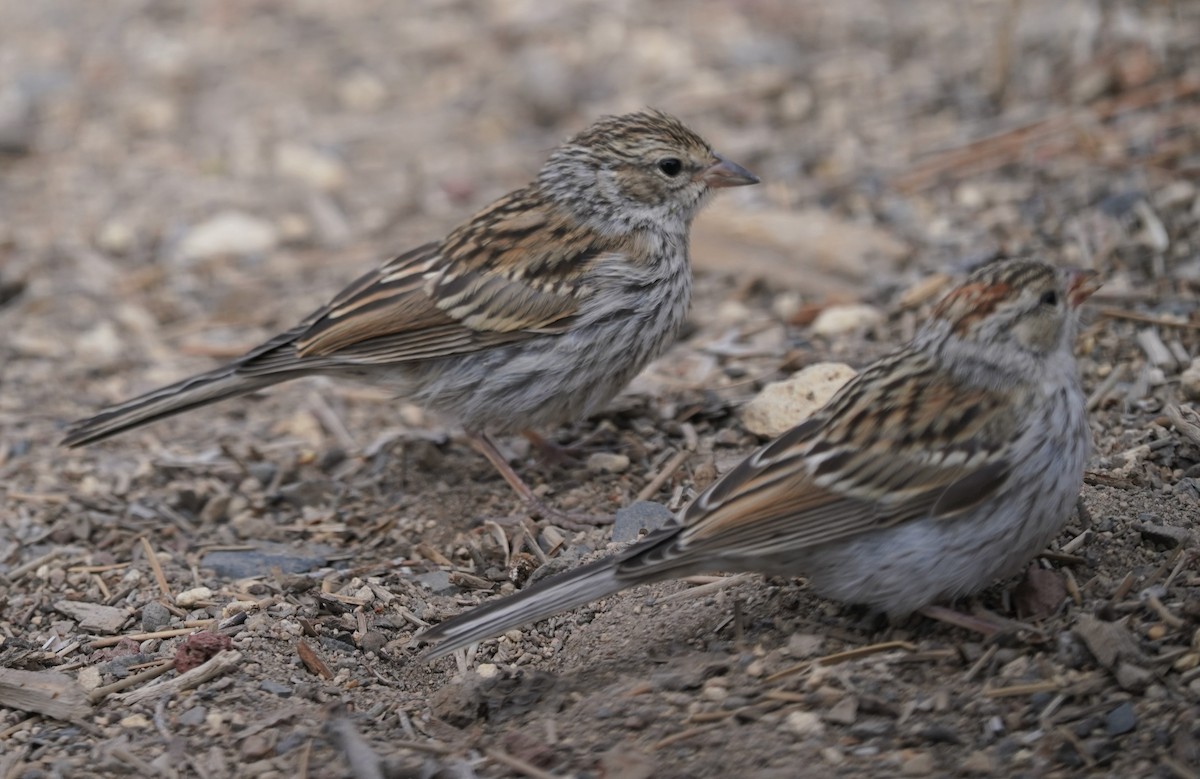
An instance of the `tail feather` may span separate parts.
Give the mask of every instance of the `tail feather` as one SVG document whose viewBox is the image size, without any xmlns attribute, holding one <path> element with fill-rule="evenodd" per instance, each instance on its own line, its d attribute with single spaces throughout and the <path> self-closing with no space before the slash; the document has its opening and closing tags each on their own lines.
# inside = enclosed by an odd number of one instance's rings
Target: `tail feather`
<svg viewBox="0 0 1200 779">
<path fill-rule="evenodd" d="M 419 636 L 424 640 L 441 643 L 425 653 L 426 659 L 431 660 L 525 624 L 535 622 L 593 601 L 645 580 L 630 581 L 617 575 L 620 556 L 597 561 L 538 583 L 514 595 L 488 603 L 437 625 Z"/>
<path fill-rule="evenodd" d="M 293 375 L 280 373 L 252 376 L 238 374 L 236 366 L 226 366 L 210 372 L 195 376 L 108 408 L 89 418 L 74 422 L 62 442 L 64 446 L 75 447 L 84 446 L 134 428 L 205 405 L 260 389 L 294 377 Z"/>
</svg>

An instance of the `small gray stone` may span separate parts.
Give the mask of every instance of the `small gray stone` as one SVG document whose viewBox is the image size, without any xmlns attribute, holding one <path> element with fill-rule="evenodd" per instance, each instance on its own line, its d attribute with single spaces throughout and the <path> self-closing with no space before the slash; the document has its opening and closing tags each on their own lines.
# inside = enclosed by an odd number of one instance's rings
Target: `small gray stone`
<svg viewBox="0 0 1200 779">
<path fill-rule="evenodd" d="M 326 565 L 328 550 L 318 548 L 310 548 L 294 550 L 282 545 L 264 545 L 256 550 L 244 550 L 216 551 L 206 554 L 201 560 L 201 567 L 211 569 L 217 577 L 224 579 L 241 579 L 264 574 L 276 568 L 286 574 L 304 573 Z"/>
<path fill-rule="evenodd" d="M 154 632 L 159 630 L 166 626 L 170 622 L 172 615 L 170 611 L 163 605 L 157 601 L 151 601 L 142 608 L 141 620 L 142 630 L 145 632 Z"/>
<path fill-rule="evenodd" d="M 446 594 L 458 589 L 450 583 L 450 576 L 448 571 L 436 570 L 418 575 L 414 577 L 416 582 L 430 591 L 435 594 Z"/>
<path fill-rule="evenodd" d="M 1136 714 L 1131 703 L 1127 701 L 1121 704 L 1110 712 L 1106 719 L 1106 729 L 1109 736 L 1117 736 L 1133 731 L 1137 724 Z"/>
<path fill-rule="evenodd" d="M 1132 692 L 1143 692 L 1153 681 L 1155 677 L 1153 672 L 1140 666 L 1127 662 L 1121 662 L 1116 669 L 1115 676 L 1120 688 Z"/>
<path fill-rule="evenodd" d="M 271 679 L 264 679 L 259 686 L 261 690 L 283 697 L 290 697 L 293 691 L 291 687 Z"/>
<path fill-rule="evenodd" d="M 663 505 L 649 501 L 638 501 L 617 511 L 614 520 L 612 534 L 612 542 L 626 543 L 638 540 L 642 531 L 651 532 L 668 524 L 674 517 L 673 513 Z"/>
<path fill-rule="evenodd" d="M 199 726 L 205 722 L 207 714 L 206 708 L 202 706 L 196 706 L 187 710 L 180 715 L 178 721 L 181 725 L 190 726 Z"/>
</svg>

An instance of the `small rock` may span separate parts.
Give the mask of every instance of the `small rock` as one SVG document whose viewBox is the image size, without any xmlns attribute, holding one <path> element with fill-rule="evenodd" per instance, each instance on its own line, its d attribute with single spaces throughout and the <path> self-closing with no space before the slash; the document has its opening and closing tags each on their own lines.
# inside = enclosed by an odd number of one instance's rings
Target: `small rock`
<svg viewBox="0 0 1200 779">
<path fill-rule="evenodd" d="M 823 636 L 812 634 L 795 633 L 789 637 L 786 649 L 788 655 L 797 659 L 805 659 L 813 656 L 820 652 L 825 640 Z"/>
<path fill-rule="evenodd" d="M 207 709 L 202 706 L 195 706 L 182 713 L 179 717 L 178 722 L 182 725 L 194 727 L 203 724 L 207 717 Z"/>
<path fill-rule="evenodd" d="M 130 612 L 126 609 L 79 601 L 72 601 L 64 600 L 56 603 L 54 609 L 78 621 L 80 629 L 90 632 L 105 633 L 115 633 L 121 630 L 130 616 Z"/>
<path fill-rule="evenodd" d="M 658 767 L 654 759 L 627 743 L 619 743 L 600 756 L 599 763 L 603 776 L 615 779 L 649 779 L 659 774 Z"/>
<path fill-rule="evenodd" d="M 969 775 L 991 775 L 994 769 L 994 764 L 989 755 L 985 752 L 977 750 L 971 753 L 960 765 L 960 772 Z"/>
<path fill-rule="evenodd" d="M 343 106 L 349 109 L 362 112 L 375 111 L 382 106 L 387 97 L 387 87 L 382 79 L 370 72 L 359 70 L 344 78 L 338 86 L 338 96 Z"/>
<path fill-rule="evenodd" d="M 742 421 L 746 429 L 760 436 L 773 437 L 780 435 L 809 417 L 822 406 L 848 381 L 855 376 L 856 371 L 847 365 L 839 363 L 819 363 L 804 368 L 785 381 L 770 383 L 752 400 L 747 404 L 742 413 Z"/>
<path fill-rule="evenodd" d="M 275 165 L 277 172 L 284 176 L 302 181 L 316 189 L 327 192 L 341 189 L 349 178 L 344 165 L 331 155 L 312 147 L 292 142 L 284 142 L 275 150 Z"/>
<path fill-rule="evenodd" d="M 900 770 L 901 774 L 905 776 L 926 776 L 934 772 L 935 766 L 934 760 L 931 754 L 927 753 L 919 753 L 910 757 L 902 762 Z"/>
<path fill-rule="evenodd" d="M 1193 359 L 1189 367 L 1182 372 L 1179 377 L 1180 387 L 1185 397 L 1191 401 L 1200 401 L 1200 357 Z"/>
<path fill-rule="evenodd" d="M 210 588 L 202 586 L 200 587 L 192 588 L 179 593 L 175 599 L 176 605 L 182 608 L 190 608 L 199 604 L 209 602 L 213 597 L 214 593 Z"/>
<path fill-rule="evenodd" d="M 281 697 L 290 697 L 293 692 L 292 688 L 289 686 L 271 679 L 265 679 L 260 683 L 259 688 L 265 691 Z"/>
<path fill-rule="evenodd" d="M 1106 622 L 1087 614 L 1080 616 L 1073 631 L 1082 639 L 1092 654 L 1103 667 L 1112 669 L 1118 659 L 1127 658 L 1137 660 L 1142 656 L 1136 643 L 1125 627 L 1116 623 Z"/>
<path fill-rule="evenodd" d="M 476 668 L 476 672 L 479 677 L 483 679 L 490 679 L 497 676 L 499 672 L 499 669 L 497 665 L 490 663 L 482 663 Z"/>
<path fill-rule="evenodd" d="M 855 696 L 849 695 L 843 698 L 828 711 L 825 715 L 825 719 L 830 722 L 843 725 L 852 725 L 855 721 L 857 717 L 858 705 L 858 701 Z"/>
<path fill-rule="evenodd" d="M 824 732 L 824 726 L 819 716 L 813 712 L 801 711 L 794 711 L 789 713 L 785 721 L 786 726 L 791 732 L 800 737 L 819 736 Z"/>
<path fill-rule="evenodd" d="M 812 324 L 811 329 L 816 335 L 830 336 L 866 328 L 882 322 L 884 318 L 884 313 L 876 307 L 864 304 L 850 304 L 829 306 L 821 311 Z"/>
<path fill-rule="evenodd" d="M 124 729 L 145 728 L 152 726 L 150 720 L 142 714 L 133 714 L 123 718 L 119 721 L 119 725 Z"/>
<path fill-rule="evenodd" d="M 440 570 L 435 570 L 418 575 L 414 578 L 417 583 L 426 588 L 435 594 L 445 594 L 458 589 L 450 583 L 450 576 L 448 571 Z"/>
<path fill-rule="evenodd" d="M 285 574 L 304 573 L 324 566 L 331 549 L 318 546 L 299 550 L 292 549 L 282 545 L 266 545 L 254 550 L 240 550 L 216 551 L 205 554 L 200 563 L 201 567 L 211 569 L 218 578 L 235 580 L 253 577 L 276 568 Z"/>
<path fill-rule="evenodd" d="M 611 540 L 618 543 L 628 543 L 638 540 L 643 531 L 651 532 L 665 526 L 673 520 L 674 515 L 666 506 L 650 501 L 638 501 L 617 511 L 614 519 Z"/>
<path fill-rule="evenodd" d="M 849 735 L 862 740 L 892 735 L 895 731 L 895 725 L 893 720 L 882 717 L 866 717 L 855 722 L 849 729 Z"/>
<path fill-rule="evenodd" d="M 383 649 L 387 642 L 386 638 L 382 633 L 377 630 L 368 630 L 363 635 L 359 643 L 361 649 L 365 652 L 373 652 L 377 653 Z"/>
<path fill-rule="evenodd" d="M 1136 714 L 1131 703 L 1127 701 L 1121 704 L 1110 712 L 1106 718 L 1106 730 L 1109 736 L 1117 736 L 1133 731 L 1137 724 Z"/>
<path fill-rule="evenodd" d="M 589 471 L 600 473 L 622 473 L 630 467 L 630 458 L 624 454 L 605 452 L 596 452 L 589 456 L 586 465 Z"/>
<path fill-rule="evenodd" d="M 248 760 L 257 760 L 265 757 L 273 751 L 273 741 L 262 734 L 253 734 L 243 740 L 240 749 L 241 758 Z"/>
<path fill-rule="evenodd" d="M 160 630 L 170 622 L 172 615 L 170 611 L 162 604 L 157 601 L 150 601 L 142 607 L 141 622 L 143 632 L 154 632 Z"/>
<path fill-rule="evenodd" d="M 30 153 L 33 149 L 37 126 L 37 111 L 33 100 L 26 90 L 14 84 L 0 91 L 0 153 L 16 156 L 22 156 Z"/>
<path fill-rule="evenodd" d="M 1067 591 L 1062 579 L 1056 572 L 1038 567 L 1035 563 L 1030 565 L 1021 581 L 1017 585 L 1014 594 L 1015 605 L 1018 617 L 1022 619 L 1043 619 L 1056 612 L 1067 596 Z"/>
<path fill-rule="evenodd" d="M 1116 669 L 1115 677 L 1120 687 L 1130 692 L 1143 692 L 1155 680 L 1154 672 L 1128 662 L 1121 662 Z"/>
<path fill-rule="evenodd" d="M 88 666 L 79 670 L 76 678 L 80 686 L 84 691 L 89 692 L 101 686 L 103 679 L 99 668 L 95 666 Z"/>
<path fill-rule="evenodd" d="M 117 255 L 125 255 L 134 247 L 136 240 L 134 232 L 128 225 L 118 221 L 112 221 L 104 224 L 95 236 L 95 241 L 98 248 L 110 254 Z"/>
<path fill-rule="evenodd" d="M 278 237 L 274 226 L 269 222 L 243 213 L 228 211 L 220 214 L 191 228 L 179 243 L 178 256 L 187 263 L 224 255 L 239 255 L 262 254 L 274 249 L 278 242 Z"/>
</svg>

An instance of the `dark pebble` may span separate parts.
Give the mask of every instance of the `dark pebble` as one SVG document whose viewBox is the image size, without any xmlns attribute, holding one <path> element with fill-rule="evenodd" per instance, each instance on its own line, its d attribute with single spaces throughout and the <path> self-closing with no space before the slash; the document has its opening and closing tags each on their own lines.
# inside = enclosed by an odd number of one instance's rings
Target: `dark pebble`
<svg viewBox="0 0 1200 779">
<path fill-rule="evenodd" d="M 265 691 L 283 697 L 290 697 L 293 692 L 291 687 L 271 679 L 267 679 L 260 682 L 259 688 Z"/>
<path fill-rule="evenodd" d="M 1126 702 L 1113 709 L 1108 715 L 1106 721 L 1106 728 L 1109 735 L 1114 736 L 1125 734 L 1130 732 L 1136 728 L 1137 722 L 1136 714 L 1130 702 Z"/>
</svg>

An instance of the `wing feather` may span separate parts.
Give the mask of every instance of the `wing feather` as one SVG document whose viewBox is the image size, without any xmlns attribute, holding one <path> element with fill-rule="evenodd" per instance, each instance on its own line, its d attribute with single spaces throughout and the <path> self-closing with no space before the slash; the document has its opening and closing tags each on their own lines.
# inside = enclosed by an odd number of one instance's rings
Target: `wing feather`
<svg viewBox="0 0 1200 779">
<path fill-rule="evenodd" d="M 920 353 L 901 352 L 850 381 L 819 413 L 747 458 L 694 501 L 675 526 L 655 544 L 638 545 L 621 565 L 621 575 L 635 577 L 660 568 L 685 568 L 697 561 L 785 554 L 923 517 L 951 521 L 993 495 L 1006 481 L 1012 468 L 1011 445 L 1021 431 L 1016 415 L 1011 414 L 1011 398 L 989 389 L 970 386 L 946 374 Z M 884 422 L 871 431 L 862 428 L 863 411 Z"/>
</svg>

